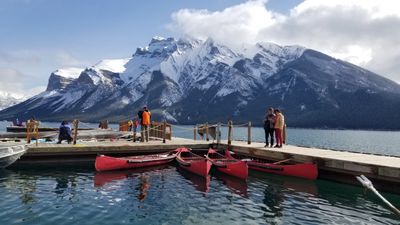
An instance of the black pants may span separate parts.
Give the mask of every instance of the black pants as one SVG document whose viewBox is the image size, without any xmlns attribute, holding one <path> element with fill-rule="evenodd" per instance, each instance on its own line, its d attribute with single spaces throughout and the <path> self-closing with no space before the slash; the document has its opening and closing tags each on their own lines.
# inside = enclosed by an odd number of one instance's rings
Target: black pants
<svg viewBox="0 0 400 225">
<path fill-rule="evenodd" d="M 59 138 L 57 139 L 59 139 L 57 143 L 60 144 L 61 144 L 62 140 L 67 140 L 68 144 L 72 141 L 72 137 L 70 136 L 59 136 Z"/>
<path fill-rule="evenodd" d="M 265 134 L 265 141 L 266 145 L 269 145 L 269 136 L 271 141 L 272 142 L 270 142 L 272 146 L 274 143 L 274 129 L 272 128 L 268 129 L 264 128 Z"/>
</svg>

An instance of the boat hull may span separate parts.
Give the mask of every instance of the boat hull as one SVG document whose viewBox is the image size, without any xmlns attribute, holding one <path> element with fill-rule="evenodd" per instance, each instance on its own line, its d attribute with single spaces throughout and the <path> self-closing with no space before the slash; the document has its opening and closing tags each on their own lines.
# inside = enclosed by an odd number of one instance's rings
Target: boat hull
<svg viewBox="0 0 400 225">
<path fill-rule="evenodd" d="M 217 168 L 217 170 L 223 173 L 242 179 L 247 179 L 248 175 L 248 165 L 244 162 L 240 160 L 236 159 L 232 157 L 227 153 L 224 155 L 218 153 L 214 150 L 213 149 L 209 149 L 207 156 L 208 160 Z"/>
<path fill-rule="evenodd" d="M 166 164 L 174 160 L 176 156 L 176 154 L 169 155 L 169 152 L 164 154 L 157 154 L 144 156 L 124 157 L 118 158 L 101 155 L 96 157 L 95 165 L 96 171 L 105 171 L 116 170 L 136 168 L 146 167 L 159 165 Z"/>
<path fill-rule="evenodd" d="M 177 158 L 176 159 L 180 167 L 185 170 L 198 175 L 201 176 L 205 177 L 208 175 L 211 168 L 211 162 L 208 160 L 191 152 L 187 149 L 182 149 L 178 154 Z"/>
<path fill-rule="evenodd" d="M 242 179 L 247 179 L 248 175 L 248 166 L 245 162 L 239 161 L 231 163 L 229 163 L 225 164 L 227 165 L 222 167 L 216 166 L 217 170 L 223 173 Z"/>
<path fill-rule="evenodd" d="M 4 147 L 0 147 L 0 168 L 4 168 L 12 164 L 20 158 L 26 151 L 26 146 L 24 145 L 19 145 L 17 146 L 12 146 Z"/>
<path fill-rule="evenodd" d="M 291 176 L 309 179 L 311 180 L 315 180 L 318 176 L 318 169 L 316 165 L 312 163 L 297 164 L 291 165 L 278 165 L 269 163 L 257 162 L 253 161 L 249 161 L 247 162 L 249 169 L 256 170 L 268 173 L 277 174 L 287 176 Z"/>
</svg>

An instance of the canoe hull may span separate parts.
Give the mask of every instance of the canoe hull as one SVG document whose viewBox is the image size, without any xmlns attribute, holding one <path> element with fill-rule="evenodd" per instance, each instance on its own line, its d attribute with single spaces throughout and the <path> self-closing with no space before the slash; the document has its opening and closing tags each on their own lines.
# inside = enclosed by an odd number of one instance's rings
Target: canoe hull
<svg viewBox="0 0 400 225">
<path fill-rule="evenodd" d="M 200 176 L 207 177 L 211 168 L 211 162 L 208 160 L 191 152 L 187 149 L 184 149 L 179 152 L 177 157 L 176 158 L 177 161 L 180 167 L 185 170 L 198 175 Z"/>
<path fill-rule="evenodd" d="M 215 151 L 216 150 L 210 149 L 209 150 L 207 156 L 208 160 L 217 168 L 217 170 L 223 173 L 242 179 L 247 179 L 248 175 L 248 167 L 247 163 L 232 157 L 227 153 L 225 151 L 225 155 L 220 154 Z"/>
<path fill-rule="evenodd" d="M 217 170 L 223 173 L 242 179 L 247 179 L 248 175 L 248 166 L 245 162 L 239 161 L 236 162 L 227 164 L 226 163 L 226 167 L 218 167 L 217 165 Z"/>
<path fill-rule="evenodd" d="M 209 160 L 203 159 L 205 160 L 199 160 L 193 161 L 188 165 L 184 163 L 183 163 L 179 160 L 177 160 L 179 164 L 180 167 L 185 170 L 198 175 L 201 176 L 205 177 L 208 175 L 211 168 L 211 162 L 207 161 Z"/>
<path fill-rule="evenodd" d="M 129 157 L 124 157 L 118 158 L 101 155 L 96 157 L 95 165 L 96 171 L 105 171 L 125 169 L 137 168 L 153 166 L 159 165 L 166 164 L 174 160 L 176 156 L 175 154 L 170 155 L 166 154 L 159 154 L 143 156 Z"/>
<path fill-rule="evenodd" d="M 247 162 L 249 169 L 256 170 L 268 173 L 277 174 L 287 176 L 291 176 L 309 179 L 311 180 L 315 180 L 318 176 L 318 169 L 316 165 L 312 163 L 297 164 L 291 165 L 278 165 L 269 163 L 257 162 L 253 161 L 249 161 Z"/>
</svg>

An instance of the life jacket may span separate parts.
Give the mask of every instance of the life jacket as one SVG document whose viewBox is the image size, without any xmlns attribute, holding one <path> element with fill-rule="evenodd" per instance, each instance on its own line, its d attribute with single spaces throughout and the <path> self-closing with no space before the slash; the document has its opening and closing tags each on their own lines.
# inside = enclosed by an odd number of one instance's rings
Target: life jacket
<svg viewBox="0 0 400 225">
<path fill-rule="evenodd" d="M 150 125 L 150 121 L 151 113 L 148 111 L 143 111 L 142 116 L 142 125 Z"/>
</svg>

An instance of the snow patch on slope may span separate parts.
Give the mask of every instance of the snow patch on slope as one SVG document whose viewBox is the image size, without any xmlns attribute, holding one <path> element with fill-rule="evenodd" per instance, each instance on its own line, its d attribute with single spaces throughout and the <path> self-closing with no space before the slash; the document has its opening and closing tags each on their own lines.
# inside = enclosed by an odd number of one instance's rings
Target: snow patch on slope
<svg viewBox="0 0 400 225">
<path fill-rule="evenodd" d="M 122 73 L 126 70 L 125 66 L 127 63 L 131 58 L 126 58 L 122 59 L 108 59 L 102 60 L 93 66 L 93 68 L 101 70 L 105 70 L 110 71 L 116 73 Z"/>
<path fill-rule="evenodd" d="M 72 67 L 68 68 L 65 68 L 59 69 L 53 72 L 56 75 L 66 78 L 74 79 L 78 78 L 81 73 L 84 69 L 83 68 L 79 68 Z"/>
</svg>

